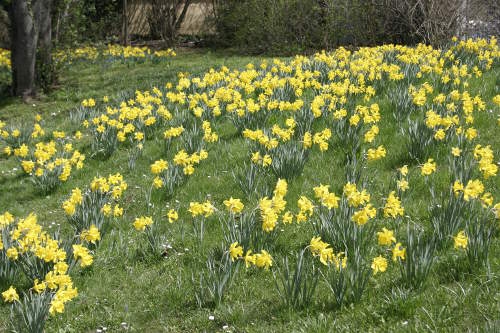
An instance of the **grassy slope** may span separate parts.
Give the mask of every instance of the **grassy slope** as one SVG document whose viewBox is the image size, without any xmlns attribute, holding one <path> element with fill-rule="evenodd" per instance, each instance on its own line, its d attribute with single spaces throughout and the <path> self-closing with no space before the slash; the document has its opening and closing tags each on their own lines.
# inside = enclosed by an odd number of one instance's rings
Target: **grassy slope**
<svg viewBox="0 0 500 333">
<path fill-rule="evenodd" d="M 47 332 L 90 332 L 103 325 L 114 331 L 120 331 L 120 322 L 127 322 L 136 332 L 187 331 L 221 331 L 226 324 L 234 331 L 266 331 L 329 332 L 333 330 L 368 331 L 457 331 L 499 329 L 497 316 L 500 311 L 500 240 L 495 239 L 491 250 L 490 268 L 470 273 L 465 267 L 465 258 L 456 252 L 450 252 L 440 257 L 424 289 L 418 292 L 397 291 L 399 273 L 393 265 L 387 273 L 370 280 L 368 291 L 360 304 L 340 310 L 332 309 L 325 285 L 320 284 L 315 303 L 307 310 L 292 312 L 281 306 L 273 285 L 272 273 L 240 270 L 223 305 L 215 309 L 197 308 L 190 276 L 200 265 L 201 257 L 197 256 L 189 237 L 182 241 L 180 235 L 180 224 L 169 225 L 163 220 L 163 228 L 174 246 L 173 256 L 161 261 L 144 258 L 138 250 L 143 240 L 131 227 L 132 218 L 145 213 L 144 193 L 149 186 L 142 174 L 149 174 L 149 163 L 161 157 L 161 150 L 152 142 L 148 142 L 135 170 L 129 171 L 127 167 L 127 153 L 120 150 L 107 161 L 87 160 L 85 167 L 47 198 L 36 194 L 32 186 L 19 170 L 11 172 L 17 165 L 14 159 L 0 159 L 0 212 L 7 210 L 19 216 L 35 210 L 43 224 L 66 223 L 60 205 L 73 187 L 85 187 L 97 173 L 102 175 L 121 171 L 129 185 L 124 201 L 126 212 L 121 224 L 105 239 L 98 252 L 93 267 L 74 277 L 79 293 L 78 298 L 67 306 L 65 314 L 49 321 Z M 72 128 L 67 118 L 67 111 L 86 97 L 112 96 L 123 90 L 147 89 L 175 79 L 178 71 L 201 73 L 213 66 L 241 67 L 247 63 L 260 60 L 255 58 L 231 57 L 215 54 L 181 53 L 168 67 L 164 64 L 114 65 L 109 68 L 98 66 L 76 66 L 63 73 L 60 89 L 32 105 L 25 105 L 11 99 L 0 103 L 0 119 L 10 122 L 31 121 L 35 112 L 42 113 L 48 128 Z M 232 167 L 241 163 L 248 150 L 244 141 L 235 135 L 232 126 L 216 128 L 221 137 L 220 144 L 210 146 L 209 159 L 200 165 L 195 173 L 168 204 L 163 198 L 153 197 L 156 208 L 165 211 L 169 205 L 204 199 L 209 193 L 214 202 L 219 204 L 230 196 L 244 198 L 231 176 Z M 338 148 L 334 147 L 322 155 L 316 151 L 308 161 L 303 175 L 290 183 L 287 198 L 292 206 L 302 192 L 312 198 L 312 186 L 328 182 L 338 194 L 345 179 Z M 373 100 L 380 104 L 383 118 L 379 141 L 387 147 L 388 157 L 371 167 L 376 174 L 369 190 L 377 197 L 387 195 L 396 167 L 400 166 L 403 148 L 396 136 L 397 128 L 391 121 L 390 103 L 383 93 Z M 275 252 L 295 251 L 308 241 L 313 232 L 309 224 L 289 228 L 280 235 Z M 492 145 L 498 158 L 500 145 L 497 127 L 491 123 L 492 115 L 483 113 L 476 122 L 481 135 L 480 143 Z M 500 69 L 496 68 L 471 84 L 471 95 L 479 93 L 488 101 L 495 93 L 496 77 L 500 76 Z M 416 182 L 413 187 L 412 202 L 403 202 L 408 214 L 422 216 L 422 204 L 426 195 L 423 183 Z M 220 229 L 214 225 L 208 227 L 208 245 L 220 244 Z M 5 328 L 9 309 L 2 305 L 0 309 L 0 332 Z M 500 197 L 499 182 L 497 178 L 486 183 L 496 198 Z M 215 320 L 209 321 L 208 315 L 215 315 Z"/>
</svg>

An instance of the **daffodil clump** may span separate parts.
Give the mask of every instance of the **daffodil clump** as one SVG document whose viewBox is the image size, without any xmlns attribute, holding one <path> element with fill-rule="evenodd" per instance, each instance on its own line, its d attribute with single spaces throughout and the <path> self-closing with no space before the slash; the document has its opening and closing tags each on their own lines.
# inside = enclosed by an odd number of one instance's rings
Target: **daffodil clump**
<svg viewBox="0 0 500 333">
<path fill-rule="evenodd" d="M 344 187 L 342 196 L 338 197 L 335 193 L 330 192 L 328 185 L 320 185 L 314 188 L 315 198 L 320 202 L 318 216 L 315 220 L 316 230 L 322 235 L 333 242 L 335 246 L 345 250 L 355 258 L 362 258 L 371 246 L 369 238 L 363 239 L 365 237 L 370 237 L 372 228 L 367 222 L 375 219 L 377 215 L 377 210 L 370 201 L 372 196 L 364 189 L 359 190 L 355 184 L 347 183 Z M 343 251 L 335 255 L 329 243 L 323 242 L 319 236 L 312 239 L 310 245 L 311 252 L 325 265 L 333 262 L 339 269 L 340 258 L 344 255 Z M 401 218 L 405 212 L 400 200 L 392 190 L 387 198 L 383 209 L 383 217 L 392 219 Z M 377 235 L 378 245 L 389 246 L 397 242 L 393 232 L 384 227 Z M 384 256 L 379 256 L 372 259 L 371 268 L 374 274 L 387 271 L 388 263 Z M 394 262 L 397 258 L 405 260 L 405 249 L 398 242 L 392 250 Z M 361 269 L 359 262 L 354 264 L 351 269 L 357 271 Z M 344 269 L 347 262 L 344 256 L 342 264 Z M 358 238 L 358 243 L 352 241 Z"/>
<path fill-rule="evenodd" d="M 33 125 L 24 124 L 23 126 L 16 126 L 8 125 L 4 122 L 0 120 L 0 143 L 3 143 L 2 153 L 8 156 L 14 155 L 17 156 L 23 155 L 26 150 L 33 140 L 39 139 L 45 136 L 45 131 L 42 125 L 43 124 L 41 115 L 37 114 Z M 24 148 L 20 149 L 21 145 Z"/>
<path fill-rule="evenodd" d="M 278 179 L 276 186 L 274 190 L 272 198 L 264 197 L 259 200 L 259 208 L 262 224 L 262 230 L 268 233 L 274 231 L 277 225 L 280 221 L 284 224 L 288 224 L 292 222 L 293 216 L 290 212 L 285 212 L 287 202 L 284 198 L 286 194 L 288 189 L 288 185 L 285 179 Z"/>
<path fill-rule="evenodd" d="M 375 218 L 377 213 L 375 208 L 370 202 L 371 197 L 369 193 L 364 189 L 360 191 L 357 189 L 356 184 L 347 183 L 344 187 L 344 194 L 347 199 L 348 206 L 352 208 L 358 208 L 354 212 L 351 218 L 357 225 L 364 225 L 371 219 Z"/>
<path fill-rule="evenodd" d="M 7 211 L 0 216 L 0 252 L 30 280 L 32 285 L 31 289 L 20 296 L 13 286 L 1 293 L 4 301 L 13 304 L 13 312 L 25 318 L 29 318 L 29 323 L 22 321 L 18 322 L 16 327 L 21 327 L 23 332 L 34 326 L 43 327 L 48 314 L 53 315 L 63 313 L 66 304 L 76 297 L 78 293 L 69 275 L 71 266 L 78 262 L 82 268 L 91 265 L 93 260 L 92 256 L 87 248 L 77 244 L 73 245 L 72 252 L 67 253 L 60 241 L 55 239 L 38 224 L 37 216 L 33 213 L 24 218 L 17 219 Z M 13 284 L 17 281 L 7 281 Z"/>
<path fill-rule="evenodd" d="M 112 219 L 123 216 L 123 209 L 118 202 L 123 195 L 128 186 L 120 173 L 112 174 L 107 177 L 95 177 L 91 183 L 90 187 L 83 190 L 77 188 L 73 189 L 69 198 L 63 202 L 62 206 L 67 216 L 68 221 L 73 227 L 76 234 L 80 237 L 81 241 L 96 246 L 101 239 L 102 235 L 106 233 L 112 226 Z"/>
<path fill-rule="evenodd" d="M 327 266 L 332 264 L 338 269 L 346 267 L 347 263 L 347 258 L 343 252 L 338 252 L 340 253 L 335 254 L 333 250 L 328 243 L 321 240 L 321 237 L 313 237 L 310 242 L 309 248 L 314 257 L 318 257 L 321 263 Z"/>
<path fill-rule="evenodd" d="M 153 219 L 150 217 L 139 217 L 137 218 L 136 218 L 133 224 L 134 228 L 139 231 L 143 231 L 148 227 L 150 227 L 153 223 Z"/>
<path fill-rule="evenodd" d="M 5 49 L 0 48 L 0 68 L 4 68 L 3 67 L 9 70 L 10 70 L 11 66 L 11 60 L 10 51 Z"/>
<path fill-rule="evenodd" d="M 253 152 L 251 158 L 252 163 L 261 166 L 265 171 L 269 171 L 273 174 L 280 178 L 291 179 L 299 175 L 302 171 L 308 156 L 308 150 L 312 145 L 312 138 L 310 138 L 311 144 L 304 144 L 297 128 L 297 123 L 294 118 L 287 118 L 285 122 L 285 128 L 275 124 L 270 130 L 264 129 L 252 130 L 247 128 L 242 133 L 243 137 L 253 142 Z M 331 133 L 329 129 L 325 129 L 324 131 L 316 133 L 314 137 L 314 143 L 319 145 L 322 151 L 328 150 L 328 145 L 327 141 L 331 137 Z M 307 132 L 304 137 L 311 136 L 311 133 Z"/>
<path fill-rule="evenodd" d="M 416 77 L 418 79 L 428 79 L 416 86 L 412 84 L 409 88 L 409 93 L 416 111 L 414 116 L 408 119 L 408 133 L 410 138 L 408 148 L 411 158 L 420 159 L 429 156 L 430 148 L 437 144 L 457 140 L 461 149 L 475 140 L 478 136 L 478 132 L 474 125 L 476 114 L 486 110 L 486 102 L 478 95 L 473 96 L 469 91 L 469 78 L 481 78 L 483 71 L 489 70 L 498 52 L 498 48 L 496 38 L 491 38 L 488 44 L 485 39 L 461 41 L 455 44 L 441 56 L 435 54 L 436 50 L 425 51 L 431 56 L 421 62 Z M 467 63 L 461 63 L 457 57 L 463 57 L 466 49 L 473 50 L 473 60 Z M 412 63 L 411 57 L 405 57 L 400 59 L 407 63 Z"/>
<path fill-rule="evenodd" d="M 403 165 L 402 167 L 398 168 L 398 179 L 396 183 L 398 191 L 399 194 L 400 192 L 400 195 L 409 189 L 408 174 L 409 169 L 407 165 Z"/>
<path fill-rule="evenodd" d="M 141 235 L 145 235 L 147 242 L 149 254 L 153 254 L 154 256 L 158 257 L 165 254 L 168 249 L 170 245 L 166 238 L 162 233 L 159 228 L 159 219 L 155 222 L 152 216 L 141 216 L 135 218 L 132 224 L 135 230 L 139 232 Z M 179 217 L 178 212 L 174 209 L 169 209 L 166 215 L 169 224 L 172 224 L 177 221 Z M 147 253 L 147 250 L 142 252 Z"/>
<path fill-rule="evenodd" d="M 38 223 L 36 214 L 31 214 L 27 217 L 22 219 L 16 219 L 10 213 L 6 212 L 0 216 L 0 227 L 4 232 L 0 244 L 0 248 L 8 259 L 16 263 L 21 270 L 31 279 L 40 278 L 44 278 L 47 273 L 52 270 L 55 264 L 66 261 L 66 252 L 60 246 L 59 242 L 46 233 Z"/>
<path fill-rule="evenodd" d="M 73 171 L 81 169 L 84 165 L 85 156 L 73 147 L 73 143 L 68 140 L 65 133 L 61 131 L 52 132 L 53 140 L 46 142 L 42 142 L 36 143 L 34 147 L 30 148 L 24 144 L 14 150 L 14 155 L 18 157 L 25 173 L 30 175 L 32 181 L 39 190 L 43 192 L 49 192 L 53 190 L 62 183 L 67 182 Z"/>
<path fill-rule="evenodd" d="M 126 101 L 122 101 L 118 106 L 112 104 L 106 96 L 98 109 L 95 108 L 95 99 L 85 99 L 82 104 L 73 117 L 82 121 L 83 128 L 88 129 L 92 137 L 92 149 L 95 154 L 105 157 L 111 156 L 120 144 L 124 145 L 126 144 L 142 148 L 146 139 L 153 134 L 154 129 L 165 124 L 173 118 L 172 114 L 165 105 L 166 99 L 163 91 L 155 87 L 151 92 L 147 91 L 143 92 L 139 91 L 135 91 L 135 97 Z M 88 111 L 91 108 L 93 112 Z"/>
<path fill-rule="evenodd" d="M 187 179 L 190 176 L 195 172 L 195 166 L 199 164 L 202 161 L 208 159 L 208 152 L 202 148 L 200 151 L 189 154 L 183 149 L 175 154 L 171 163 L 163 159 L 160 159 L 151 164 L 150 170 L 154 177 L 152 185 L 155 189 L 162 189 L 162 187 L 170 198 L 173 195 L 176 188 L 182 185 Z"/>
<path fill-rule="evenodd" d="M 484 147 L 479 144 L 474 147 L 474 158 L 477 162 L 477 166 L 483 177 L 485 179 L 496 176 L 498 171 L 498 165 L 494 161 L 494 155 L 490 145 Z"/>
<path fill-rule="evenodd" d="M 256 253 L 249 249 L 245 251 L 243 247 L 237 242 L 232 242 L 228 250 L 230 256 L 232 261 L 240 260 L 245 263 L 246 268 L 254 267 L 261 268 L 268 270 L 273 264 L 273 259 L 271 255 L 265 250 L 261 250 L 260 252 Z"/>
<path fill-rule="evenodd" d="M 365 188 L 359 189 L 356 184 L 348 182 L 343 188 L 343 193 L 339 196 L 329 189 L 330 186 L 321 184 L 313 188 L 317 209 L 317 213 L 312 216 L 311 221 L 314 229 L 319 238 L 315 238 L 311 244 L 314 244 L 313 248 L 324 248 L 324 254 L 323 261 L 328 262 L 334 260 L 333 257 L 328 258 L 327 254 L 333 251 L 332 248 L 339 249 L 341 253 L 347 253 L 347 257 L 350 257 L 353 262 L 349 270 L 349 274 L 361 274 L 359 283 L 368 278 L 365 273 L 367 268 L 367 265 L 364 259 L 372 246 L 372 241 L 373 229 L 377 221 L 377 209 L 371 201 L 372 199 L 371 195 Z M 339 278 L 338 273 L 330 276 L 331 280 L 330 282 L 334 284 L 337 278 Z M 316 250 L 315 254 L 321 255 L 320 251 Z"/>
<path fill-rule="evenodd" d="M 88 61 L 93 62 L 99 59 L 110 62 L 117 61 L 130 63 L 131 62 L 142 62 L 146 60 L 158 61 L 174 57 L 176 56 L 176 51 L 169 49 L 154 51 L 147 47 L 127 46 L 123 46 L 114 44 L 110 44 L 105 48 L 100 48 L 92 46 L 85 46 L 64 50 L 59 50 L 54 53 L 54 58 L 56 62 L 70 65 L 75 62 Z"/>
<path fill-rule="evenodd" d="M 204 202 L 200 202 L 194 201 L 189 203 L 189 207 L 188 212 L 191 214 L 193 226 L 193 233 L 195 237 L 199 240 L 199 245 L 200 247 L 203 243 L 205 228 L 205 223 L 206 219 L 213 215 L 215 211 L 215 207 L 208 199 Z"/>
<path fill-rule="evenodd" d="M 223 205 L 225 206 L 225 211 L 220 209 L 218 216 L 221 224 L 224 240 L 228 244 L 236 241 L 241 247 L 264 247 L 265 243 L 265 237 L 262 237 L 262 233 L 264 232 L 259 224 L 259 220 L 256 216 L 256 209 L 250 209 L 243 203 L 241 199 L 231 197 L 223 201 Z"/>
<path fill-rule="evenodd" d="M 124 46 L 118 45 L 108 45 L 107 49 L 103 50 L 102 53 L 104 57 L 108 57 L 126 60 L 128 59 L 149 58 L 160 58 L 175 57 L 176 53 L 172 49 L 168 49 L 156 51 L 153 51 L 147 47 Z"/>
<path fill-rule="evenodd" d="M 232 197 L 229 199 L 224 201 L 223 203 L 228 211 L 233 214 L 238 214 L 242 212 L 244 208 L 244 204 L 242 203 L 240 199 L 233 199 Z"/>
<path fill-rule="evenodd" d="M 171 146 L 174 139 L 179 137 L 184 133 L 185 129 L 182 125 L 181 126 L 171 127 L 167 128 L 163 133 L 163 136 L 165 140 L 165 151 L 168 151 Z"/>
</svg>

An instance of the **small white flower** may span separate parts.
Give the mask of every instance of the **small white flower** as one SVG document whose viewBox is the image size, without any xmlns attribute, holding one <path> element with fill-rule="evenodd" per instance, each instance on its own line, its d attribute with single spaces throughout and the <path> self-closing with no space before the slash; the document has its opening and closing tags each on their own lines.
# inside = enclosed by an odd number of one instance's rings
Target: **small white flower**
<svg viewBox="0 0 500 333">
<path fill-rule="evenodd" d="M 212 321 L 216 318 L 212 315 L 211 315 L 207 318 Z"/>
</svg>

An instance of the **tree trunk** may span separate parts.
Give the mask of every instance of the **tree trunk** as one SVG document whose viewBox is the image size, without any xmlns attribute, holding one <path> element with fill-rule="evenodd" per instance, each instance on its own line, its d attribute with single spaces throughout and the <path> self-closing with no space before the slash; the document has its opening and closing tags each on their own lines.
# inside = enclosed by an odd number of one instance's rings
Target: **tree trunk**
<svg viewBox="0 0 500 333">
<path fill-rule="evenodd" d="M 38 35 L 36 31 L 34 16 L 33 11 L 27 0 L 12 0 L 10 11 L 11 27 L 12 34 L 11 39 L 11 47 L 12 81 L 13 94 L 17 96 L 21 96 L 25 99 L 36 94 L 35 83 L 35 72 L 36 50 Z"/>
<path fill-rule="evenodd" d="M 51 20 L 51 8 L 52 0 L 35 0 L 34 3 L 35 21 L 38 33 L 38 38 L 36 66 L 36 82 L 38 86 L 46 90 L 50 87 L 54 80 L 54 72 L 52 60 L 52 44 L 51 33 L 52 29 Z"/>
<path fill-rule="evenodd" d="M 128 46 L 129 44 L 129 36 L 128 19 L 129 21 L 128 14 L 128 2 L 127 0 L 123 0 L 123 4 L 122 21 L 122 42 L 124 46 Z"/>
<path fill-rule="evenodd" d="M 191 5 L 192 0 L 186 0 L 183 5 L 181 13 L 177 19 L 176 19 L 174 28 L 176 33 L 179 30 L 185 18 L 185 17 L 190 5 Z"/>
<path fill-rule="evenodd" d="M 178 32 L 185 18 L 187 12 L 193 0 L 150 0 L 151 7 L 149 13 L 148 18 L 151 30 L 153 35 L 159 35 L 165 43 L 169 46 L 173 46 L 178 36 Z"/>
<path fill-rule="evenodd" d="M 456 28 L 455 35 L 460 38 L 464 36 L 466 28 L 467 22 L 467 9 L 468 5 L 467 0 L 460 0 L 458 12 L 457 23 Z"/>
<path fill-rule="evenodd" d="M 36 95 L 36 87 L 48 88 L 54 79 L 52 64 L 51 47 L 52 42 L 51 37 L 51 8 L 52 0 L 12 0 L 10 11 L 12 31 L 11 43 L 12 85 L 13 94 L 17 96 L 22 96 L 25 101 L 28 97 Z"/>
<path fill-rule="evenodd" d="M 74 0 L 71 0 L 66 3 L 64 11 L 61 15 L 60 11 L 57 16 L 57 19 L 55 33 L 54 37 L 55 45 L 57 46 L 59 42 L 60 34 L 60 26 L 65 24 L 65 22 L 69 14 L 70 9 L 73 4 Z"/>
</svg>

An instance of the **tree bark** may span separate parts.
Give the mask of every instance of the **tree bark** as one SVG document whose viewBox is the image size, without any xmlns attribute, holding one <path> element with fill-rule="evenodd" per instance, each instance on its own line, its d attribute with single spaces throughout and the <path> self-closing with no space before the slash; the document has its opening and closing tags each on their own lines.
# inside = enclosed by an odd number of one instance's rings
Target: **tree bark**
<svg viewBox="0 0 500 333">
<path fill-rule="evenodd" d="M 12 81 L 13 94 L 17 96 L 21 96 L 25 99 L 36 94 L 35 83 L 35 75 L 36 49 L 38 37 L 36 30 L 32 5 L 26 0 L 13 0 L 10 7 L 11 31 L 11 47 Z"/>
<path fill-rule="evenodd" d="M 52 30 L 51 17 L 51 10 L 52 0 L 36 0 L 34 1 L 36 9 L 34 9 L 36 20 L 35 21 L 38 33 L 38 38 L 36 66 L 36 79 L 37 85 L 46 90 L 50 87 L 54 80 L 54 73 L 52 59 L 52 41 L 51 34 Z"/>
<path fill-rule="evenodd" d="M 54 37 L 55 45 L 58 45 L 60 36 L 60 26 L 65 24 L 65 22 L 69 14 L 70 9 L 73 4 L 74 0 L 71 0 L 67 2 L 65 6 L 64 11 L 61 15 L 60 11 L 57 16 L 56 26 L 55 31 Z"/>
<path fill-rule="evenodd" d="M 124 46 L 129 46 L 129 39 L 128 16 L 128 2 L 127 0 L 123 0 L 123 4 L 122 21 L 122 32 L 123 36 L 122 38 L 122 42 Z"/>
<path fill-rule="evenodd" d="M 462 37 L 465 33 L 467 22 L 467 0 L 460 0 L 460 2 L 458 10 L 458 15 L 456 28 L 455 35 L 458 37 Z"/>
<path fill-rule="evenodd" d="M 35 96 L 37 85 L 48 89 L 54 78 L 54 72 L 52 67 L 51 10 L 52 0 L 12 0 L 10 9 L 11 27 L 11 34 L 12 91 L 15 96 L 22 96 L 25 100 L 29 97 Z"/>
<path fill-rule="evenodd" d="M 176 32 L 179 30 L 184 20 L 189 7 L 191 4 L 192 0 L 186 0 L 183 5 L 181 13 L 177 19 L 176 19 L 174 28 Z"/>
<path fill-rule="evenodd" d="M 157 33 L 168 46 L 172 46 L 175 42 L 180 28 L 185 18 L 187 12 L 193 0 L 150 0 L 151 7 L 148 17 L 151 30 Z"/>
</svg>

